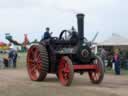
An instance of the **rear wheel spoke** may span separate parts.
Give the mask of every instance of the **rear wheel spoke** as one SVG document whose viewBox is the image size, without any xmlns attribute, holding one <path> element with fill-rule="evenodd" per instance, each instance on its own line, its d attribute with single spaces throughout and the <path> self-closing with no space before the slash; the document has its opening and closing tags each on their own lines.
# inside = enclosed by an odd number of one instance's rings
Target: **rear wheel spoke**
<svg viewBox="0 0 128 96">
<path fill-rule="evenodd" d="M 46 50 L 45 47 L 42 45 L 32 45 L 29 49 L 27 55 L 27 62 L 28 66 L 27 64 L 28 70 L 29 75 L 31 79 L 32 80 L 36 81 L 40 81 L 44 80 L 45 76 L 46 78 L 48 67 L 47 68 L 48 65 L 48 57 L 46 56 L 48 56 L 46 51 L 44 53 L 44 50 Z M 42 67 L 45 66 L 44 68 Z"/>
</svg>

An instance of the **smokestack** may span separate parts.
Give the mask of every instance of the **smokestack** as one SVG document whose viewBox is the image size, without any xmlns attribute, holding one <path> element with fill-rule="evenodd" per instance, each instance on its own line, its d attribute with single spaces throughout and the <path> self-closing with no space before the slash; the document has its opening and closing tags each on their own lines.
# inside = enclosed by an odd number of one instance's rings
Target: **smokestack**
<svg viewBox="0 0 128 96">
<path fill-rule="evenodd" d="M 84 38 L 84 14 L 80 14 L 82 13 L 78 14 L 77 15 L 77 19 L 78 31 L 79 38 L 80 42 L 83 42 Z"/>
</svg>

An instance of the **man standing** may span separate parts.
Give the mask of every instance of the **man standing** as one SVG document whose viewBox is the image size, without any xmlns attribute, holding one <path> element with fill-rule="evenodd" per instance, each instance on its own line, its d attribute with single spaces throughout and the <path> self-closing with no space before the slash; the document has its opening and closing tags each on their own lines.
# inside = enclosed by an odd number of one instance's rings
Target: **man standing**
<svg viewBox="0 0 128 96">
<path fill-rule="evenodd" d="M 119 51 L 120 50 L 116 49 L 114 55 L 113 60 L 115 67 L 114 66 L 115 72 L 116 75 L 120 75 L 120 62 Z"/>
<path fill-rule="evenodd" d="M 78 38 L 79 40 L 78 35 L 73 25 L 71 29 L 72 35 L 71 33 L 70 41 L 71 39 L 73 43 L 73 41 L 76 42 L 77 42 Z"/>
<path fill-rule="evenodd" d="M 104 66 L 104 72 L 105 70 L 105 66 L 106 68 L 105 63 L 107 53 L 105 49 L 103 48 L 101 48 L 101 51 L 100 56 L 103 62 Z"/>
<path fill-rule="evenodd" d="M 17 58 L 17 50 L 14 50 L 13 55 L 13 68 L 16 68 Z"/>
<path fill-rule="evenodd" d="M 11 46 L 8 54 L 9 63 L 9 67 L 17 68 L 16 67 L 17 55 L 17 50 L 15 49 Z"/>
</svg>

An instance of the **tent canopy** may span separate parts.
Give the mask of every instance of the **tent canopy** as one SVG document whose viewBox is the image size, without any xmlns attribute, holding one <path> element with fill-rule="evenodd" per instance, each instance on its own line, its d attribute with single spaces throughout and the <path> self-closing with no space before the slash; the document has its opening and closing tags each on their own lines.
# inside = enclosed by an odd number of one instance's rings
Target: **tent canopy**
<svg viewBox="0 0 128 96">
<path fill-rule="evenodd" d="M 0 46 L 6 46 L 7 44 L 3 42 L 0 41 Z"/>
<path fill-rule="evenodd" d="M 97 44 L 99 46 L 115 46 L 128 45 L 128 39 L 121 36 L 117 34 L 113 33 L 111 37 L 110 37 L 106 40 L 104 40 L 104 41 Z"/>
</svg>

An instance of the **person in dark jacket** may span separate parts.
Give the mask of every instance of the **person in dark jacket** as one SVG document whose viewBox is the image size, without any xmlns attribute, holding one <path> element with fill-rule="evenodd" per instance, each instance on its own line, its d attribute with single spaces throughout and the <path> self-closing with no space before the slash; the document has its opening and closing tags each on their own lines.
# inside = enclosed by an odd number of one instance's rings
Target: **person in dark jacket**
<svg viewBox="0 0 128 96">
<path fill-rule="evenodd" d="M 17 58 L 18 55 L 16 49 L 13 54 L 13 68 L 16 68 Z"/>
<path fill-rule="evenodd" d="M 41 40 L 46 40 L 50 38 L 51 38 L 51 34 L 53 33 L 50 33 L 50 29 L 51 28 L 47 27 L 45 32 L 44 33 L 44 34 Z"/>
<path fill-rule="evenodd" d="M 17 68 L 16 67 L 17 55 L 17 50 L 13 48 L 10 48 L 8 55 L 9 63 L 9 67 Z"/>
</svg>

